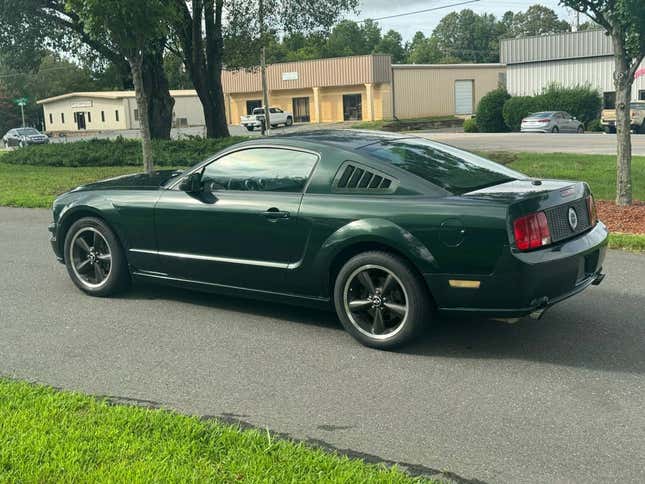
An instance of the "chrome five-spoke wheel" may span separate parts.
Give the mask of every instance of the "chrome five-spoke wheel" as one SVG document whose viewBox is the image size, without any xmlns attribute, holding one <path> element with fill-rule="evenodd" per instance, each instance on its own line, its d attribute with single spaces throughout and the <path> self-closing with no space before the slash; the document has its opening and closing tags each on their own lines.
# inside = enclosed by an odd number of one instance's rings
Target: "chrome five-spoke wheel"
<svg viewBox="0 0 645 484">
<path fill-rule="evenodd" d="M 75 233 L 71 245 L 72 267 L 75 274 L 87 287 L 95 289 L 100 287 L 106 283 L 109 277 L 112 267 L 112 253 L 109 245 L 105 237 L 96 228 L 90 227 L 86 227 Z"/>
<path fill-rule="evenodd" d="M 82 291 L 94 296 L 110 296 L 127 288 L 130 283 L 129 267 L 119 240 L 114 232 L 105 221 L 97 218 L 88 217 L 80 219 L 71 225 L 65 236 L 64 249 L 64 259 L 71 279 Z"/>
<path fill-rule="evenodd" d="M 394 273 L 385 267 L 374 265 L 366 265 L 355 270 L 346 281 L 344 293 L 344 302 L 348 317 L 357 330 L 372 338 L 383 339 L 393 336 L 404 326 L 408 313 L 408 297 L 402 283 Z"/>
<path fill-rule="evenodd" d="M 412 340 L 429 321 L 431 315 L 430 306 L 430 296 L 425 283 L 409 262 L 397 255 L 381 251 L 368 251 L 354 256 L 345 263 L 338 273 L 334 287 L 334 302 L 338 316 L 346 330 L 362 343 L 368 346 L 381 349 L 392 349 Z"/>
</svg>

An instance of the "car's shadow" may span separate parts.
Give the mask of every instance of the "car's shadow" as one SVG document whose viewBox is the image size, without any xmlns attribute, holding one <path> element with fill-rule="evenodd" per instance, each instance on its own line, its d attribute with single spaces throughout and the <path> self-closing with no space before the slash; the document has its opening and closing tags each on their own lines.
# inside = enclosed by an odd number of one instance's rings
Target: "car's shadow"
<svg viewBox="0 0 645 484">
<path fill-rule="evenodd" d="M 641 312 L 645 305 L 645 296 L 634 296 L 615 294 L 611 301 L 598 300 L 591 292 L 568 300 L 550 309 L 539 322 L 526 318 L 513 325 L 480 318 L 442 318 L 434 320 L 426 333 L 416 341 L 397 351 L 402 354 L 445 358 L 495 360 L 513 360 L 554 364 L 579 368 L 635 373 L 645 373 L 645 326 Z M 130 299 L 159 299 L 170 300 L 284 320 L 287 324 L 300 323 L 341 331 L 342 326 L 333 312 L 203 293 L 152 285 L 137 285 L 124 297 Z M 352 341 L 348 338 L 348 344 L 359 344 Z"/>
</svg>

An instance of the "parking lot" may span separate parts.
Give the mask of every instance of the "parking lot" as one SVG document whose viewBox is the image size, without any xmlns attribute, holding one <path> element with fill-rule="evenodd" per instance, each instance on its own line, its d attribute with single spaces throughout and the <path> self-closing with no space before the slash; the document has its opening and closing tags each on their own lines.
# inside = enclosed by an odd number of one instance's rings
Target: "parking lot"
<svg viewBox="0 0 645 484">
<path fill-rule="evenodd" d="M 89 298 L 78 291 L 51 252 L 47 238 L 48 210 L 0 209 L 0 356 L 3 376 L 41 382 L 62 388 L 115 397 L 117 401 L 162 406 L 201 416 L 216 416 L 228 421 L 241 422 L 362 457 L 399 463 L 412 471 L 431 474 L 446 470 L 456 482 L 644 482 L 645 384 L 645 327 L 643 323 L 645 264 L 644 256 L 615 251 L 609 252 L 605 267 L 608 276 L 602 285 L 553 307 L 540 322 L 526 320 L 514 325 L 482 320 L 435 321 L 424 338 L 401 352 L 380 352 L 360 346 L 341 328 L 334 314 L 141 285 L 118 299 Z"/>
<path fill-rule="evenodd" d="M 453 129 L 399 133 L 425 137 L 471 151 L 549 152 L 596 154 L 606 154 L 611 155 L 616 153 L 616 135 L 599 133 L 571 134 L 505 133 L 466 133 Z M 136 140 L 139 136 L 138 130 L 93 133 L 83 137 L 53 137 L 51 142 L 60 143 L 74 142 L 86 139 L 113 139 L 119 136 Z M 272 130 L 274 136 L 291 133 L 322 129 L 349 129 L 353 123 L 297 124 L 289 128 L 279 127 Z M 173 139 L 191 136 L 205 136 L 205 130 L 202 126 L 172 130 Z M 634 156 L 645 156 L 645 135 L 632 135 L 632 151 Z M 229 129 L 232 136 L 262 136 L 259 131 L 250 132 L 238 125 L 230 125 Z"/>
</svg>

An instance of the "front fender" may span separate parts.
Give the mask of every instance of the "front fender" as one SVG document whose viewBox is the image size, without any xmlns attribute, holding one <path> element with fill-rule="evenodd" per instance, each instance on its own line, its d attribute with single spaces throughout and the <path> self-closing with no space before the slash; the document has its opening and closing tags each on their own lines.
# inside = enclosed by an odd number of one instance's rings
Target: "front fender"
<svg viewBox="0 0 645 484">
<path fill-rule="evenodd" d="M 422 273 L 437 272 L 437 263 L 435 258 L 426 246 L 407 230 L 386 219 L 374 218 L 367 218 L 354 221 L 338 229 L 325 240 L 318 253 L 314 265 L 316 274 L 320 274 L 322 280 L 329 284 L 330 270 L 335 259 L 344 251 L 362 244 L 373 244 L 391 248 L 405 256 Z"/>
</svg>

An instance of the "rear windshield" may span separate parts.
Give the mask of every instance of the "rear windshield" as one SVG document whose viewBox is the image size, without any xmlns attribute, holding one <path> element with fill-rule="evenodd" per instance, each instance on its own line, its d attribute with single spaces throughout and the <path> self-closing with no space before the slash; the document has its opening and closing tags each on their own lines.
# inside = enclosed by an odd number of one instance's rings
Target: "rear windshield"
<svg viewBox="0 0 645 484">
<path fill-rule="evenodd" d="M 529 116 L 532 117 L 537 117 L 546 118 L 551 117 L 556 113 L 552 112 L 537 112 L 539 113 L 534 113 Z"/>
<path fill-rule="evenodd" d="M 19 135 L 25 136 L 36 135 L 40 134 L 36 129 L 32 128 L 20 128 L 16 130 Z"/>
<path fill-rule="evenodd" d="M 445 145 L 418 138 L 379 142 L 360 149 L 375 158 L 393 165 L 417 176 L 456 195 L 461 194 L 518 179 L 526 179 L 525 175 L 473 154 Z"/>
</svg>

